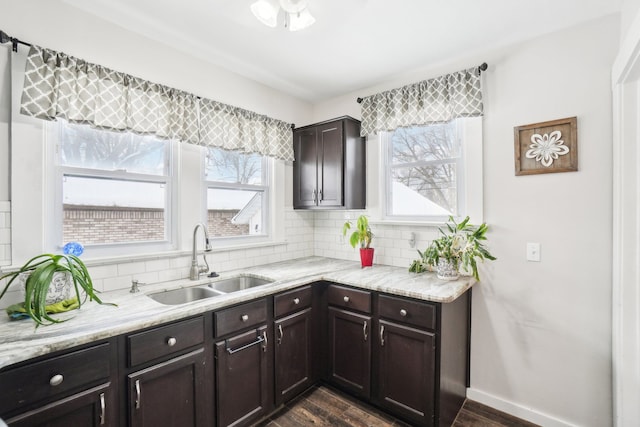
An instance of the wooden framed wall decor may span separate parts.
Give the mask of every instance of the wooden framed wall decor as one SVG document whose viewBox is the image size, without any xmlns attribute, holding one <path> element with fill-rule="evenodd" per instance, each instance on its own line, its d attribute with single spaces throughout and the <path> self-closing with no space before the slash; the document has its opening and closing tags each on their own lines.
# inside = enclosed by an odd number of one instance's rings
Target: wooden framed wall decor
<svg viewBox="0 0 640 427">
<path fill-rule="evenodd" d="M 522 175 L 578 171 L 577 129 L 577 117 L 568 118 L 514 127 L 515 158 L 515 176 Z"/>
</svg>

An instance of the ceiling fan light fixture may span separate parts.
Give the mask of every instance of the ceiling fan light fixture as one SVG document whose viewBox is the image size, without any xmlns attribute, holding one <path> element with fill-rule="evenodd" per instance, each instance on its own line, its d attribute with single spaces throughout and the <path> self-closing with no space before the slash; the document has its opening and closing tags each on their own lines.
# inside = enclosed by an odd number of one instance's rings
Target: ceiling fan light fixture
<svg viewBox="0 0 640 427">
<path fill-rule="evenodd" d="M 309 9 L 305 9 L 298 13 L 289 13 L 289 23 L 288 27 L 290 31 L 296 31 L 304 29 L 310 27 L 315 21 L 315 19 L 308 10 Z"/>
<path fill-rule="evenodd" d="M 278 20 L 281 10 L 284 17 L 284 25 L 291 31 L 298 31 L 309 27 L 315 22 L 315 18 L 311 14 L 308 9 L 308 0 L 257 0 L 251 4 L 250 8 L 255 17 L 261 22 L 269 27 L 274 28 L 278 26 Z"/>
<path fill-rule="evenodd" d="M 279 5 L 276 0 L 258 0 L 251 4 L 250 8 L 255 17 L 261 22 L 265 25 L 274 28 L 277 26 L 277 21 L 279 10 Z"/>
</svg>

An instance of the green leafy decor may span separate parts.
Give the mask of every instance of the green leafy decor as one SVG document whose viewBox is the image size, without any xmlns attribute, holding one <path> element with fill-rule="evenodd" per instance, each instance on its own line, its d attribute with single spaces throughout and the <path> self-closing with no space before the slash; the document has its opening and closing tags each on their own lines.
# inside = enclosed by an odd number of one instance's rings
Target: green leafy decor
<svg viewBox="0 0 640 427">
<path fill-rule="evenodd" d="M 366 249 L 370 248 L 371 242 L 372 242 L 373 234 L 369 226 L 368 219 L 365 215 L 360 215 L 357 220 L 355 228 L 351 235 L 349 239 L 350 244 L 354 248 L 359 245 L 361 249 L 362 248 Z M 350 230 L 352 225 L 350 221 L 346 221 L 343 226 L 343 236 L 346 236 Z"/>
<path fill-rule="evenodd" d="M 451 215 L 446 225 L 448 231 L 439 230 L 442 236 L 432 241 L 428 248 L 422 252 L 418 250 L 420 258 L 413 261 L 409 269 L 410 272 L 420 273 L 426 271 L 432 271 L 441 258 L 453 263 L 464 271 L 470 271 L 475 279 L 479 281 L 477 266 L 477 260 L 497 260 L 484 246 L 488 229 L 486 222 L 477 227 L 469 223 L 470 218 L 468 216 L 458 224 Z"/>
<path fill-rule="evenodd" d="M 18 276 L 22 274 L 28 274 L 25 285 L 25 299 L 18 309 L 36 321 L 36 327 L 40 325 L 48 325 L 65 321 L 51 317 L 49 313 L 67 310 L 80 307 L 88 299 L 103 304 L 93 287 L 93 282 L 84 263 L 76 255 L 70 254 L 57 255 L 53 254 L 41 254 L 29 260 L 18 270 L 2 275 L 0 280 L 9 279 L 0 296 L 0 300 Z M 46 300 L 49 287 L 56 272 L 67 273 L 72 280 L 75 291 L 75 299 L 66 301 L 62 305 L 47 305 Z M 84 291 L 81 297 L 81 290 Z"/>
</svg>

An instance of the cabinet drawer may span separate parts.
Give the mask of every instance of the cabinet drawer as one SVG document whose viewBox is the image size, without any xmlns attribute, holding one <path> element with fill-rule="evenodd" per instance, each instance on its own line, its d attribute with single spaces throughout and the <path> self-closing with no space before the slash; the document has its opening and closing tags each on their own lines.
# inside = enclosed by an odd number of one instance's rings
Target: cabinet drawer
<svg viewBox="0 0 640 427">
<path fill-rule="evenodd" d="M 111 374 L 111 370 L 116 368 L 111 366 L 111 344 L 107 342 L 91 347 L 75 351 L 38 362 L 32 363 L 0 373 L 0 415 L 46 400 L 58 399 L 108 381 Z"/>
<path fill-rule="evenodd" d="M 127 340 L 129 352 L 129 368 L 156 359 L 161 358 L 199 344 L 203 343 L 204 339 L 204 326 L 202 317 L 186 320 L 127 336 Z"/>
<path fill-rule="evenodd" d="M 215 333 L 216 336 L 221 336 L 241 330 L 265 322 L 267 318 L 267 308 L 265 298 L 259 300 L 216 312 L 214 313 Z"/>
<path fill-rule="evenodd" d="M 371 313 L 371 293 L 368 291 L 358 290 L 351 288 L 335 285 L 330 285 L 328 288 L 328 303 L 331 305 L 343 308 L 361 311 L 367 313 Z"/>
<path fill-rule="evenodd" d="M 378 301 L 378 312 L 380 317 L 424 328 L 435 329 L 436 325 L 436 308 L 434 304 L 389 296 L 384 295 L 380 295 Z"/>
<path fill-rule="evenodd" d="M 276 295 L 274 298 L 274 311 L 275 317 L 280 317 L 308 307 L 311 305 L 312 295 L 312 290 L 311 286 L 304 286 L 306 287 L 296 289 Z"/>
</svg>

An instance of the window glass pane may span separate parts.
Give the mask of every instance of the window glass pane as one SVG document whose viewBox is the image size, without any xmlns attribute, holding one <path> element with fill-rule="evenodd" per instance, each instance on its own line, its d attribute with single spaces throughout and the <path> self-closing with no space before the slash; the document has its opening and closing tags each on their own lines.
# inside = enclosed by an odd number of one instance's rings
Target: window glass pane
<svg viewBox="0 0 640 427">
<path fill-rule="evenodd" d="M 87 244 L 122 243 L 126 242 L 159 241 L 165 240 L 165 184 L 146 182 L 74 176 L 65 175 L 63 179 L 63 242 L 76 241 Z"/>
<path fill-rule="evenodd" d="M 168 167 L 167 155 L 169 142 L 158 139 L 153 136 L 143 136 L 125 132 L 121 133 L 95 129 L 85 125 L 79 125 L 61 122 L 60 165 L 67 166 L 113 171 L 120 170 L 132 173 L 138 173 L 158 175 L 167 175 Z"/>
<path fill-rule="evenodd" d="M 231 237 L 238 236 L 259 235 L 264 234 L 262 209 L 264 192 L 260 191 L 252 191 L 214 188 L 207 189 L 208 211 L 208 230 L 211 236 L 216 237 Z"/>
<path fill-rule="evenodd" d="M 391 206 L 391 215 L 429 216 L 448 216 L 457 214 L 457 168 L 455 163 L 444 163 L 418 167 L 404 167 L 393 168 L 391 172 L 391 191 L 392 195 Z"/>
<path fill-rule="evenodd" d="M 462 178 L 461 171 L 457 168 L 461 167 L 462 145 L 458 133 L 458 122 L 454 122 L 397 129 L 389 134 L 388 143 L 387 186 L 390 197 L 387 203 L 389 215 L 395 216 L 428 217 L 458 216 L 460 195 L 463 189 L 459 188 Z"/>
<path fill-rule="evenodd" d="M 391 136 L 392 152 L 392 163 L 397 164 L 426 161 L 431 161 L 459 157 L 460 155 L 460 143 L 455 134 L 455 126 L 453 121 L 452 123 L 436 124 L 427 126 L 403 128 L 399 128 L 393 132 Z"/>
<path fill-rule="evenodd" d="M 255 185 L 259 185 L 263 184 L 262 161 L 263 157 L 258 154 L 247 154 L 214 148 L 207 148 L 206 155 L 206 168 L 205 172 L 207 180 L 212 181 Z"/>
</svg>

